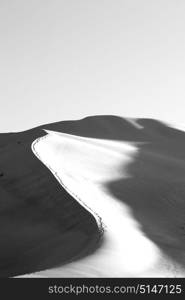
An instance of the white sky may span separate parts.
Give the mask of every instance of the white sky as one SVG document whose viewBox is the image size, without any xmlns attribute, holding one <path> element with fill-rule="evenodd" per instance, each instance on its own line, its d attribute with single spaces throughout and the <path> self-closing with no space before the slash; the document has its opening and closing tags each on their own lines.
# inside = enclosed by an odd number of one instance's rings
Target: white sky
<svg viewBox="0 0 185 300">
<path fill-rule="evenodd" d="M 76 119 L 95 114 L 113 114 L 134 117 L 151 117 L 184 124 L 185 102 L 185 0 L 179 0 L 28 0 L 0 0 L 0 132 L 23 130 L 42 124 L 67 119 Z"/>
</svg>

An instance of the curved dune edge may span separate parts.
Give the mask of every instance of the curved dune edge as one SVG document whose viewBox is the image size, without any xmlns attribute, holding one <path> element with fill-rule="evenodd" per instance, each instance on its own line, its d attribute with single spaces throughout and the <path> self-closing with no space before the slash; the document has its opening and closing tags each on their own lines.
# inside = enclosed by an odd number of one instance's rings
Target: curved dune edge
<svg viewBox="0 0 185 300">
<path fill-rule="evenodd" d="M 139 271 L 139 269 L 134 271 L 133 266 L 131 271 L 118 270 L 118 272 L 110 273 L 110 266 L 109 270 L 105 270 L 102 273 L 96 270 L 96 266 L 92 270 L 86 269 L 86 265 L 90 263 L 94 264 L 94 267 L 97 262 L 100 263 L 103 258 L 102 255 L 100 262 L 98 259 L 98 255 L 101 256 L 101 252 L 96 251 L 93 259 L 93 256 L 88 257 L 78 261 L 59 268 L 44 271 L 32 274 L 26 276 L 35 277 L 94 277 L 131 277 L 129 276 L 138 277 L 167 277 L 182 276 L 185 274 L 181 267 L 177 264 L 164 256 L 156 246 L 149 241 L 146 241 L 150 244 L 149 248 L 154 256 L 154 260 L 151 264 L 151 267 L 146 268 L 146 271 Z M 70 194 L 94 216 L 100 229 L 102 230 L 102 218 L 83 201 L 82 202 L 80 195 L 71 190 L 68 185 L 65 184 L 62 178 L 64 176 L 59 176 L 57 172 L 47 163 L 43 159 L 37 151 L 35 146 L 39 143 L 45 141 L 51 137 L 60 135 L 60 138 L 65 136 L 70 139 L 72 135 L 68 135 L 61 133 L 54 133 L 48 130 L 47 135 L 34 141 L 32 145 L 32 149 L 36 156 L 48 167 L 55 177 L 59 182 L 66 190 Z M 86 139 L 88 142 L 95 139 L 82 138 L 83 140 Z M 119 255 L 119 259 L 121 258 Z M 105 253 L 102 254 L 105 255 Z"/>
<path fill-rule="evenodd" d="M 71 191 L 69 187 L 65 185 L 61 178 L 59 177 L 57 173 L 50 165 L 45 162 L 44 163 L 46 166 L 51 172 L 60 184 L 73 198 L 77 200 L 78 204 L 79 203 L 88 211 L 93 215 L 95 219 L 99 229 L 101 234 L 103 234 L 104 228 L 102 220 L 103 219 L 84 202 L 72 191 Z M 36 145 L 42 141 L 47 138 L 47 135 L 44 136 L 39 138 L 34 141 L 31 146 L 33 152 L 37 157 L 41 162 L 42 160 L 42 159 L 36 149 Z M 44 130 L 47 132 L 50 132 L 48 131 Z"/>
</svg>

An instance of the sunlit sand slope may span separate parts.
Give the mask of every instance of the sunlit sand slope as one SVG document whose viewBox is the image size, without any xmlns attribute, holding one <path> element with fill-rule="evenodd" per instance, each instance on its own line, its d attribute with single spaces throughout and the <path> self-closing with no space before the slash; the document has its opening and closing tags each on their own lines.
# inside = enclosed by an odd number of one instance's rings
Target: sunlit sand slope
<svg viewBox="0 0 185 300">
<path fill-rule="evenodd" d="M 167 146 L 166 141 L 160 141 L 161 153 L 153 152 L 146 151 L 145 155 L 146 163 L 143 167 L 143 173 L 141 169 L 136 170 L 141 173 L 141 178 L 133 178 L 132 169 L 140 157 L 140 147 L 146 147 L 144 142 L 113 141 L 80 137 L 47 130 L 47 136 L 33 143 L 33 151 L 51 171 L 59 182 L 77 201 L 81 205 L 94 216 L 100 229 L 104 230 L 102 246 L 94 254 L 63 267 L 44 272 L 43 276 L 142 276 L 184 276 L 184 266 L 173 258 L 178 254 L 183 257 L 184 241 L 179 239 L 178 231 L 179 227 L 177 217 L 174 217 L 174 208 L 171 201 L 172 196 L 170 187 L 166 190 L 166 182 L 176 174 L 170 174 L 170 168 L 175 168 L 176 158 L 169 155 L 165 157 L 163 152 Z M 140 223 L 134 213 L 133 201 L 138 201 L 135 205 L 140 212 L 143 219 Z M 154 239 L 147 234 L 141 224 L 147 221 L 146 226 L 156 234 Z M 178 207 L 175 212 L 181 219 L 182 225 L 184 221 L 178 199 L 177 201 Z M 136 130 L 143 130 L 144 126 L 128 121 Z M 163 249 L 168 247 L 174 257 L 170 257 Z M 154 193 L 156 184 L 155 179 L 159 184 L 159 194 Z M 160 192 L 160 184 L 166 193 L 167 200 Z M 157 175 L 155 168 L 164 173 Z M 178 249 L 181 242 L 183 244 L 182 249 Z M 132 191 L 129 189 L 132 182 Z M 172 226 L 174 232 L 170 232 Z M 130 191 L 132 196 L 130 200 Z"/>
</svg>

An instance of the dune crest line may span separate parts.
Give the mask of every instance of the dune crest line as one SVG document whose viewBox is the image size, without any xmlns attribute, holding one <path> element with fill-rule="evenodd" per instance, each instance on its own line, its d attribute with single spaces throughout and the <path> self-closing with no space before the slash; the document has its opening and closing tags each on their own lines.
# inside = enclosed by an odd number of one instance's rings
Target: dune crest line
<svg viewBox="0 0 185 300">
<path fill-rule="evenodd" d="M 57 173 L 49 164 L 45 163 L 44 163 L 48 169 L 52 172 L 54 176 L 64 189 L 75 199 L 87 210 L 93 215 L 97 223 L 99 229 L 102 234 L 104 231 L 104 226 L 106 225 L 103 225 L 102 218 L 85 203 L 73 192 L 66 186 L 62 180 L 58 175 Z M 42 161 L 42 160 L 39 154 L 36 150 L 36 145 L 41 141 L 42 141 L 47 138 L 47 135 L 44 136 L 39 138 L 34 141 L 31 146 L 32 150 L 39 160 Z M 50 132 L 46 130 L 44 130 L 47 132 Z"/>
</svg>

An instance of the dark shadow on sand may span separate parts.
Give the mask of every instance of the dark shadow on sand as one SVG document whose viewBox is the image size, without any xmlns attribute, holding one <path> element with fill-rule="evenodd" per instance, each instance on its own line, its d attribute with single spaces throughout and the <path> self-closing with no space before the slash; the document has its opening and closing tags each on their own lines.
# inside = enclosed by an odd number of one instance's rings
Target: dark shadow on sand
<svg viewBox="0 0 185 300">
<path fill-rule="evenodd" d="M 107 183 L 106 186 L 111 194 L 118 200 L 129 206 L 135 219 L 138 223 L 145 236 L 146 236 L 160 248 L 164 254 L 174 261 L 180 264 L 181 267 L 185 267 L 185 174 L 185 132 L 171 128 L 158 121 L 147 119 L 140 119 L 137 123 L 143 126 L 143 129 L 127 129 L 124 136 L 126 125 L 123 120 L 122 138 L 115 131 L 113 139 L 126 140 L 137 144 L 138 152 L 133 162 L 128 167 L 129 178 L 125 178 Z M 123 174 L 126 172 L 123 169 Z"/>
</svg>

